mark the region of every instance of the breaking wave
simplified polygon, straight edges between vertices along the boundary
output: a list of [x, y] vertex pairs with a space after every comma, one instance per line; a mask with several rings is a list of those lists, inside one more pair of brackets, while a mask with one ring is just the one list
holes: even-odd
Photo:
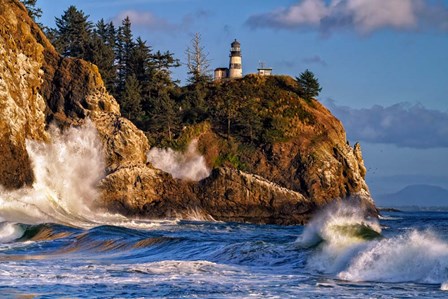
[[170, 174], [175, 178], [184, 180], [197, 181], [204, 179], [210, 175], [210, 170], [206, 164], [205, 158], [199, 154], [197, 148], [198, 140], [194, 139], [189, 145], [186, 152], [176, 152], [169, 148], [166, 149], [152, 148], [147, 155], [147, 159], [154, 167]]
[[307, 266], [322, 273], [333, 274], [339, 279], [358, 282], [364, 281], [385, 282], [408, 282], [442, 284], [441, 290], [447, 289], [448, 273], [448, 243], [443, 241], [430, 231], [419, 231], [415, 230], [390, 238], [385, 238], [381, 233], [381, 228], [377, 220], [361, 217], [365, 213], [357, 207], [346, 204], [336, 204], [323, 211], [310, 222], [296, 242], [299, 247], [306, 248], [314, 248], [307, 262]]
[[347, 269], [339, 273], [338, 277], [345, 280], [356, 281], [408, 282], [416, 282], [438, 284], [448, 280], [448, 244], [442, 241], [430, 232], [411, 231], [409, 233], [389, 239], [384, 239], [371, 244], [361, 252], [356, 255]]
[[7, 243], [11, 242], [18, 239], [23, 236], [24, 232], [24, 229], [18, 224], [6, 222], [2, 222], [1, 224], [0, 222], [0, 244]]
[[103, 211], [99, 211], [94, 207], [99, 196], [98, 185], [105, 175], [105, 165], [102, 144], [95, 127], [89, 120], [84, 125], [77, 127], [71, 127], [63, 131], [53, 126], [48, 130], [52, 140], [48, 143], [38, 141], [26, 140], [26, 149], [30, 158], [35, 179], [32, 186], [12, 191], [6, 190], [0, 186], [0, 221], [28, 224], [53, 223], [82, 227], [91, 227], [103, 224], [112, 224], [135, 227], [144, 226], [148, 224], [129, 220], [125, 216], [109, 214]]

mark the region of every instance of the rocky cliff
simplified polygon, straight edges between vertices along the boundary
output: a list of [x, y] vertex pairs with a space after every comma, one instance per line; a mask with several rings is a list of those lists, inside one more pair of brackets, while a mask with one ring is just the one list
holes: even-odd
[[25, 139], [50, 141], [46, 129], [51, 122], [62, 128], [80, 125], [90, 118], [96, 127], [103, 144], [106, 166], [104, 177], [100, 185], [101, 198], [93, 199], [91, 204], [128, 215], [151, 218], [178, 217], [200, 217], [217, 220], [288, 224], [303, 223], [320, 207], [336, 199], [351, 198], [363, 204], [371, 214], [375, 214], [375, 208], [364, 179], [365, 173], [360, 146], [350, 147], [346, 142], [344, 129], [339, 121], [324, 107], [316, 101], [304, 105], [305, 112], [313, 117], [313, 122], [295, 118], [288, 119], [287, 140], [263, 144], [254, 148], [248, 155], [240, 154], [239, 159], [245, 166], [244, 170], [227, 164], [213, 165], [222, 153], [220, 146], [226, 140], [212, 129], [205, 130], [198, 135], [201, 151], [206, 157], [210, 167], [216, 167], [208, 178], [197, 182], [182, 181], [152, 167], [146, 160], [149, 144], [145, 135], [128, 120], [122, 117], [116, 100], [107, 93], [97, 67], [82, 60], [62, 57], [58, 54], [35, 23], [29, 17], [22, 4], [15, 0], [0, 0], [0, 122], [0, 184], [9, 189], [19, 188], [33, 183], [33, 173], [25, 145]]

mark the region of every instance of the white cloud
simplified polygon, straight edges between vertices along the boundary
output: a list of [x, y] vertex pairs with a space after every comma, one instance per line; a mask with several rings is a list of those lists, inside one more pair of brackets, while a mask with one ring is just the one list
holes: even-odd
[[175, 29], [178, 27], [177, 25], [170, 23], [165, 20], [154, 15], [153, 13], [146, 11], [125, 10], [121, 12], [115, 17], [115, 21], [120, 22], [127, 17], [131, 18], [130, 19], [132, 24], [138, 26], [144, 26], [150, 29], [154, 30], [167, 31]]
[[407, 28], [411, 28], [417, 25], [417, 9], [421, 4], [420, 0], [378, 0], [374, 1], [370, 0], [348, 0], [346, 3], [346, 8], [353, 17], [353, 22], [358, 29], [365, 32], [369, 32], [384, 27]]
[[278, 18], [282, 19], [285, 23], [292, 26], [297, 25], [303, 24], [318, 25], [324, 17], [328, 15], [329, 11], [324, 2], [319, 0], [305, 0], [297, 4], [286, 10], [278, 12]]
[[316, 28], [321, 31], [326, 33], [331, 32], [337, 29], [352, 29], [361, 34], [367, 34], [380, 29], [391, 28], [398, 30], [415, 30], [429, 27], [444, 30], [448, 30], [448, 7], [440, 2], [433, 2], [421, 0], [331, 0], [330, 2], [323, 0], [302, 0], [286, 8], [281, 8], [271, 12], [252, 16], [247, 20], [247, 24], [253, 28], [263, 27], [284, 28], [290, 29], [301, 28]]
[[374, 143], [389, 144], [393, 144], [399, 147], [418, 148], [448, 148], [448, 112], [429, 109], [420, 104], [414, 105], [407, 103], [403, 103], [397, 104], [387, 107], [376, 105], [370, 108], [357, 109], [335, 105], [334, 101], [328, 100], [327, 105], [334, 115], [341, 120], [347, 132], [349, 139], [353, 141], [364, 141]]

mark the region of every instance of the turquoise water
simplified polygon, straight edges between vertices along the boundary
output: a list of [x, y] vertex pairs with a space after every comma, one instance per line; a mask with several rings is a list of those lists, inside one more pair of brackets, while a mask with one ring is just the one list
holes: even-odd
[[47, 224], [29, 225], [3, 221], [0, 225], [0, 298], [22, 298], [27, 295], [33, 298], [325, 298], [448, 298], [448, 288], [448, 214], [439, 212], [388, 212], [377, 222], [372, 219], [362, 219], [354, 208], [337, 208], [318, 216], [307, 226], [280, 226], [191, 221], [140, 221], [124, 222], [123, 226], [103, 225], [81, 228], [68, 225]]

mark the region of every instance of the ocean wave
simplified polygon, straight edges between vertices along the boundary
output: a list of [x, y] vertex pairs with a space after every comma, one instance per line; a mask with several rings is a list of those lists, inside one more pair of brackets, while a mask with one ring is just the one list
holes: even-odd
[[103, 225], [109, 225], [122, 226], [139, 229], [152, 229], [168, 221], [149, 221], [130, 219], [124, 216], [110, 213], [96, 208], [95, 204], [99, 197], [98, 185], [105, 175], [105, 167], [103, 147], [95, 126], [88, 120], [84, 125], [77, 127], [71, 127], [63, 131], [55, 127], [51, 127], [49, 131], [51, 142], [47, 143], [29, 140], [26, 143], [26, 149], [31, 160], [35, 181], [32, 186], [12, 191], [6, 190], [0, 186], [0, 219], [4, 221], [28, 224], [33, 225], [45, 223], [56, 223], [68, 226], [88, 228]]
[[414, 231], [389, 239], [385, 239], [369, 244], [364, 250], [356, 253], [347, 269], [339, 273], [338, 277], [345, 280], [356, 281], [406, 282], [413, 282], [437, 284], [442, 283], [448, 279], [448, 244], [441, 240], [431, 232]]
[[[448, 243], [438, 237], [436, 233], [429, 231], [420, 231], [412, 229], [390, 238], [386, 238], [381, 235], [381, 230], [378, 221], [364, 218], [358, 207], [346, 204], [338, 204], [328, 208], [311, 221], [297, 241], [298, 246], [306, 248], [314, 248], [307, 261], [307, 267], [322, 273], [332, 274], [339, 279], [354, 282], [370, 281], [375, 282], [407, 282], [437, 284], [442, 284], [448, 280]], [[447, 287], [442, 285], [442, 289]]]
[[18, 239], [18, 238], [22, 237], [25, 231], [21, 225], [14, 223], [7, 222], [4, 222], [0, 223], [0, 244], [7, 243], [11, 242]]

